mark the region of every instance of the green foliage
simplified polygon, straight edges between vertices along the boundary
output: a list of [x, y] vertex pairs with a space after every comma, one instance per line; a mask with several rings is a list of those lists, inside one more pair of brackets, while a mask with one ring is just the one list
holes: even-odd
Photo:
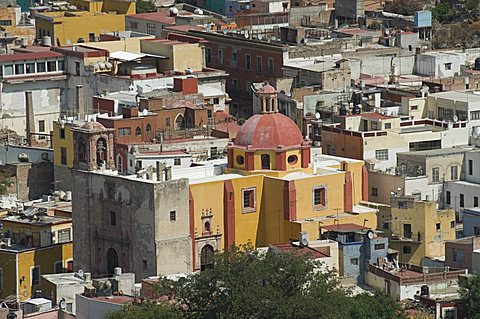
[[153, 0], [137, 0], [136, 3], [136, 12], [139, 13], [156, 12], [156, 7]]
[[456, 13], [456, 11], [452, 4], [444, 3], [438, 3], [432, 11], [433, 18], [442, 23], [452, 22], [455, 17]]
[[472, 11], [474, 10], [478, 10], [478, 8], [480, 4], [480, 0], [468, 0], [466, 3], [466, 7], [467, 9]]
[[386, 2], [384, 10], [388, 12], [391, 12], [404, 15], [413, 15], [415, 11], [417, 11], [422, 10], [424, 5], [427, 2], [423, 0], [394, 0], [392, 1]]
[[466, 315], [468, 319], [480, 319], [480, 274], [476, 274], [466, 280], [460, 282], [460, 291], [462, 299], [462, 305], [464, 309]]
[[157, 313], [152, 304], [131, 307], [124, 311], [112, 314], [108, 319], [154, 318], [231, 319], [241, 318], [270, 319], [308, 318], [331, 319], [405, 319], [405, 315], [399, 303], [385, 294], [376, 293], [374, 297], [366, 294], [353, 297], [340, 286], [336, 276], [331, 272], [318, 271], [320, 264], [313, 259], [289, 253], [271, 253], [261, 254], [248, 245], [241, 247], [235, 247], [226, 252], [214, 254], [211, 260], [213, 267], [204, 271], [190, 275], [177, 281], [161, 279], [157, 287], [157, 294], [168, 295], [172, 303], [160, 305]]
[[107, 315], [105, 319], [136, 319], [140, 318], [145, 319], [178, 319], [182, 318], [182, 314], [175, 309], [164, 303], [162, 304], [156, 304], [149, 302], [144, 302], [144, 303], [128, 306], [121, 310], [122, 311], [112, 312]]
[[7, 190], [12, 184], [11, 176], [9, 173], [5, 172], [0, 172], [0, 195], [4, 195], [7, 194]]

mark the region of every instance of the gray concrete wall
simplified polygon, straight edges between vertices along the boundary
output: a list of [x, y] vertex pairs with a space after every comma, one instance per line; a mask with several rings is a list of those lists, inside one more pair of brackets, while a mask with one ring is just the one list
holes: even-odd
[[5, 145], [0, 147], [0, 165], [2, 165], [19, 162], [18, 155], [24, 153], [28, 155], [29, 162], [39, 162], [43, 161], [43, 154], [46, 153], [50, 161], [53, 161], [53, 149], [47, 148], [42, 148], [32, 147], [17, 145]]

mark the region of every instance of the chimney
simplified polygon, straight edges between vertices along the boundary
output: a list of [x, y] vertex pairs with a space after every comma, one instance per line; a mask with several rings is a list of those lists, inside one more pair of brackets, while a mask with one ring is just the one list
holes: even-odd
[[160, 168], [160, 161], [157, 161], [156, 164], [156, 172], [157, 182], [160, 182], [163, 176], [161, 171]]
[[183, 92], [184, 95], [194, 94], [198, 94], [198, 80], [196, 77], [190, 76], [186, 78], [174, 78], [174, 84], [173, 91], [176, 92]]
[[83, 86], [81, 85], [77, 85], [76, 88], [76, 104], [77, 112], [79, 120], [84, 120], [86, 114], [84, 97]]
[[32, 92], [30, 91], [26, 91], [25, 94], [26, 103], [25, 101], [26, 113], [26, 136], [28, 145], [32, 146], [32, 143], [34, 140], [32, 136], [35, 130], [35, 123], [33, 107], [33, 103]]

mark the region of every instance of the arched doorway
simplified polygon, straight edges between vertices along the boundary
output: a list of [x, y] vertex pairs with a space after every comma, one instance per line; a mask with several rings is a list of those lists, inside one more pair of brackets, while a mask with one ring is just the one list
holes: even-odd
[[114, 273], [114, 269], [119, 266], [118, 259], [118, 254], [114, 248], [109, 248], [107, 252], [107, 270], [108, 274], [112, 274]]
[[185, 119], [183, 115], [181, 114], [179, 114], [175, 120], [175, 130], [178, 130], [185, 129]]
[[201, 265], [201, 271], [208, 269], [213, 268], [213, 262], [212, 258], [214, 251], [213, 247], [212, 246], [207, 244], [201, 250], [201, 259], [200, 257]]

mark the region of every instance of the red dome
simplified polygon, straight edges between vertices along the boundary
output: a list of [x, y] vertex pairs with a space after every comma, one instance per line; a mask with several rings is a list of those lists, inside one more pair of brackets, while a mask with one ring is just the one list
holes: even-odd
[[106, 129], [101, 123], [94, 121], [89, 121], [87, 122], [80, 128], [92, 131], [105, 131]]
[[283, 148], [300, 147], [303, 141], [303, 137], [297, 125], [288, 117], [280, 113], [270, 113], [268, 114], [257, 114], [248, 119], [242, 126], [238, 132], [234, 141], [234, 145], [246, 147], [250, 145], [255, 149], [277, 149], [279, 145]]
[[272, 94], [277, 93], [277, 92], [274, 87], [267, 83], [265, 85], [261, 87], [258, 91], [260, 93], [268, 94]]

